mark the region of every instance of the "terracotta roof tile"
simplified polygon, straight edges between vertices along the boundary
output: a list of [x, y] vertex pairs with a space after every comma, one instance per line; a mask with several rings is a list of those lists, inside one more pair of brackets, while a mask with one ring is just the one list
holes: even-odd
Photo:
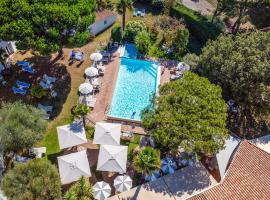
[[232, 162], [222, 183], [191, 198], [189, 200], [270, 200], [270, 154], [262, 150], [250, 143], [245, 139], [240, 145], [240, 146], [234, 157]]

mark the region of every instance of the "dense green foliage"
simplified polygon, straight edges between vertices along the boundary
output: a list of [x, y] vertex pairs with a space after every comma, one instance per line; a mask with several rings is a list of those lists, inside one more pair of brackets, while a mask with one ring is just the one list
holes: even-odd
[[64, 199], [67, 200], [94, 200], [93, 193], [92, 185], [90, 183], [88, 179], [82, 176], [67, 192], [65, 195]]
[[16, 153], [26, 148], [30, 148], [34, 144], [39, 141], [43, 138], [43, 133], [46, 129], [48, 123], [43, 119], [44, 113], [40, 110], [30, 105], [27, 105], [20, 102], [16, 102], [14, 103], [2, 103], [0, 110], [0, 152], [3, 152], [5, 156], [11, 153]]
[[78, 118], [82, 118], [83, 120], [84, 126], [86, 125], [85, 120], [85, 118], [89, 111], [89, 107], [87, 105], [83, 104], [79, 104], [75, 105], [72, 109], [72, 113], [73, 117]]
[[270, 108], [270, 92], [269, 88], [270, 84], [270, 62], [269, 64], [270, 56], [270, 33], [258, 32], [253, 32], [251, 33], [246, 33], [237, 35], [234, 37], [230, 35], [226, 36], [221, 36], [215, 41], [210, 42], [202, 51], [200, 58], [200, 70], [203, 75], [208, 77], [213, 82], [218, 84], [223, 88], [225, 96], [234, 100], [239, 107], [239, 118], [237, 122], [239, 127], [246, 131], [247, 126], [256, 126], [264, 121], [269, 114]]
[[0, 38], [9, 41], [17, 41], [17, 46], [21, 49], [32, 49], [38, 51], [43, 54], [47, 54], [53, 52], [61, 50], [62, 46], [67, 43], [69, 39], [74, 35], [69, 33], [76, 32], [74, 38], [81, 38], [83, 33], [88, 30], [89, 25], [95, 20], [95, 11], [96, 5], [95, 0], [54, 0], [56, 1], [48, 0], [4, 0], [0, 0]]
[[180, 4], [175, 5], [171, 10], [171, 15], [180, 18], [184, 18], [185, 23], [186, 23], [190, 33], [200, 40], [203, 43], [207, 41], [209, 39], [215, 39], [222, 31], [224, 27], [223, 24], [217, 23], [218, 22], [213, 23], [207, 18], [204, 16], [198, 14], [197, 12], [190, 9]]
[[122, 26], [123, 30], [125, 30], [126, 16], [126, 11], [127, 9], [131, 9], [133, 4], [133, 0], [118, 0], [116, 7], [118, 12], [121, 14], [122, 14]]
[[117, 42], [121, 42], [123, 37], [123, 31], [122, 31], [120, 26], [115, 26], [117, 27], [112, 28], [111, 32], [111, 36], [112, 40]]
[[224, 142], [227, 135], [226, 125], [227, 113], [227, 106], [221, 95], [221, 89], [220, 87], [210, 83], [207, 79], [190, 72], [185, 72], [184, 76], [180, 79], [166, 84], [160, 87], [159, 96], [153, 99], [150, 105], [142, 113], [142, 124], [146, 131], [153, 136], [159, 148], [163, 151], [171, 150], [173, 152], [177, 152], [179, 145], [189, 152], [195, 152], [207, 154], [214, 154], [223, 148]]
[[69, 38], [68, 41], [69, 44], [76, 47], [80, 47], [87, 43], [88, 42], [93, 38], [93, 35], [87, 30], [88, 31], [80, 32], [76, 33], [74, 36]]
[[48, 91], [40, 86], [41, 85], [34, 85], [31, 89], [31, 96], [35, 98], [41, 98], [47, 95]]
[[144, 31], [140, 32], [136, 35], [134, 42], [135, 41], [136, 48], [137, 48], [139, 52], [143, 54], [147, 54], [149, 50], [151, 44], [151, 40], [150, 35], [148, 32]]
[[133, 164], [136, 171], [140, 173], [145, 175], [149, 175], [160, 168], [160, 154], [159, 150], [156, 150], [151, 147], [145, 147], [134, 157]]
[[189, 65], [192, 71], [197, 71], [199, 62], [199, 56], [195, 55], [197, 54], [192, 54], [188, 53], [190, 54], [186, 54], [182, 59], [183, 62]]
[[188, 29], [184, 28], [182, 29], [178, 29], [176, 33], [176, 35], [173, 42], [174, 52], [174, 57], [179, 59], [182, 58], [185, 53], [186, 53], [187, 47], [189, 40], [189, 33]]
[[59, 176], [57, 168], [44, 159], [35, 159], [23, 164], [18, 164], [5, 175], [3, 180], [1, 184], [1, 188], [9, 200], [56, 200], [60, 199], [61, 195], [61, 185]]
[[138, 21], [129, 21], [126, 26], [125, 32], [125, 36], [124, 36], [126, 40], [130, 41], [134, 41], [135, 38], [137, 34], [143, 31], [147, 31], [147, 28], [145, 22], [141, 20], [136, 20]]

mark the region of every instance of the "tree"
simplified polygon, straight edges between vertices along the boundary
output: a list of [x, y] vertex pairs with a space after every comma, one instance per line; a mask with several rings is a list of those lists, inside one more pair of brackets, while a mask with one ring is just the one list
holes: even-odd
[[210, 83], [207, 79], [190, 72], [185, 72], [182, 78], [164, 85], [160, 87], [159, 96], [153, 99], [151, 103], [142, 113], [142, 124], [146, 131], [150, 133], [154, 138], [158, 148], [164, 151], [168, 151], [177, 152], [179, 146], [183, 147], [187, 152], [193, 152], [207, 154], [211, 155], [223, 148], [224, 142], [227, 135], [226, 123], [227, 115], [227, 106], [221, 95], [221, 89], [220, 87]]
[[175, 36], [173, 43], [173, 47], [175, 48], [175, 54], [174, 52], [175, 57], [179, 59], [180, 58], [181, 58], [186, 51], [187, 46], [189, 41], [189, 33], [188, 29], [184, 28], [180, 28], [182, 29], [178, 29]]
[[139, 32], [136, 36], [135, 39], [135, 43], [136, 47], [140, 53], [147, 54], [149, 50], [151, 43], [151, 39], [149, 33], [145, 31], [141, 31], [143, 32]]
[[86, 178], [82, 176], [67, 192], [65, 195], [64, 199], [67, 200], [94, 200], [93, 193], [92, 185], [89, 182]]
[[67, 44], [69, 39], [73, 37], [77, 38], [77, 37], [88, 30], [90, 25], [94, 22], [95, 16], [96, 3], [95, 0], [59, 0], [55, 1], [47, 0], [19, 0], [15, 1], [11, 0], [0, 0], [0, 38], [7, 41], [16, 41], [17, 48], [24, 49], [31, 49], [39, 52], [42, 54], [48, 54], [62, 49], [63, 45]]
[[123, 37], [123, 33], [120, 26], [117, 26], [113, 28], [111, 32], [111, 36], [112, 40], [117, 42], [121, 42]]
[[89, 111], [89, 107], [87, 105], [83, 104], [78, 104], [72, 108], [72, 113], [74, 117], [80, 118], [84, 119], [83, 120], [84, 127], [86, 125], [85, 118], [87, 115]]
[[3, 152], [4, 157], [6, 166], [9, 164], [10, 158], [13, 158], [14, 153], [18, 153], [24, 149], [32, 147], [36, 142], [40, 141], [43, 137], [43, 133], [46, 129], [47, 123], [44, 119], [44, 114], [41, 110], [30, 105], [27, 105], [20, 102], [13, 103], [2, 103], [0, 110], [0, 152]]
[[133, 42], [137, 34], [143, 31], [147, 31], [147, 28], [145, 22], [141, 20], [136, 20], [138, 21], [129, 21], [126, 26], [125, 35], [125, 39], [129, 41]]
[[47, 161], [43, 159], [35, 159], [26, 163], [20, 164], [16, 164], [14, 168], [8, 171], [3, 180], [1, 184], [1, 188], [9, 200], [37, 200], [35, 199], [44, 200], [56, 200], [60, 199], [61, 195], [61, 184], [58, 172], [56, 167]]
[[209, 43], [202, 51], [199, 64], [201, 73], [215, 83], [219, 84], [222, 88], [227, 99], [233, 99], [238, 106], [238, 118], [233, 126], [237, 127], [241, 134], [251, 133], [251, 132], [254, 127], [257, 132], [261, 131], [262, 125], [266, 123], [266, 119], [269, 114], [270, 108], [270, 92], [269, 88], [270, 84], [270, 73], [269, 75], [270, 67], [269, 61], [270, 49], [270, 33], [258, 32], [247, 33], [239, 34], [234, 37], [230, 35], [226, 36], [221, 36], [216, 40]]
[[8, 58], [8, 54], [6, 53], [5, 49], [4, 49], [0, 47], [0, 64], [2, 64], [5, 68], [6, 64], [6, 59]]
[[145, 175], [149, 175], [153, 172], [159, 169], [160, 169], [160, 154], [159, 150], [156, 150], [151, 147], [146, 147], [140, 151], [135, 157], [133, 163], [134, 167], [136, 171]]
[[131, 9], [133, 4], [133, 0], [118, 0], [117, 5], [117, 9], [120, 14], [122, 14], [122, 26], [124, 32], [125, 29], [126, 15], [126, 11], [127, 9]]
[[186, 54], [183, 58], [182, 61], [190, 66], [192, 71], [196, 71], [198, 67], [199, 63], [199, 56], [196, 56], [198, 55], [191, 53]]

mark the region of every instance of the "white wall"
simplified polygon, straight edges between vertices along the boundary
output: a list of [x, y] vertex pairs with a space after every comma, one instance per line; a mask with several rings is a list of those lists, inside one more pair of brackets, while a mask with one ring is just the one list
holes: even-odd
[[112, 25], [116, 20], [116, 16], [114, 15], [115, 16], [110, 16], [103, 20], [98, 21], [93, 24], [89, 27], [90, 30], [93, 35], [96, 35], [103, 31]]

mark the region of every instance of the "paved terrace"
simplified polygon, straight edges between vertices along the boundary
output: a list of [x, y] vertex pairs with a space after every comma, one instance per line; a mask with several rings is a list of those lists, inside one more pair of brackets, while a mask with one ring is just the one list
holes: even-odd
[[[95, 123], [99, 121], [104, 121], [107, 119], [106, 114], [107, 111], [111, 102], [116, 82], [121, 59], [118, 52], [117, 52], [113, 54], [111, 61], [106, 66], [106, 68], [104, 76], [100, 78], [101, 87], [100, 91], [96, 96], [97, 101], [95, 106], [92, 112], [88, 115], [88, 119], [93, 123]], [[167, 82], [169, 82], [170, 74], [170, 69], [167, 65], [168, 63], [163, 61], [161, 62], [162, 72], [160, 82], [161, 85]], [[130, 131], [135, 133], [144, 134], [144, 131], [142, 127], [141, 128], [139, 124], [136, 124], [135, 128], [132, 128], [131, 125], [125, 124], [122, 125], [122, 130], [125, 131]]]

